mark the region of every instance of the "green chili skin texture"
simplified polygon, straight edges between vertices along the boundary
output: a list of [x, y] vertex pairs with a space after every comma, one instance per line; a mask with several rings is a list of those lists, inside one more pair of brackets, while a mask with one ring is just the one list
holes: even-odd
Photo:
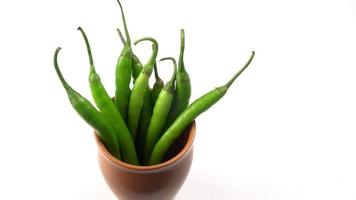
[[185, 69], [184, 60], [185, 38], [184, 29], [181, 29], [181, 39], [180, 52], [178, 64], [178, 69], [176, 77], [176, 89], [172, 106], [167, 122], [166, 127], [167, 128], [171, 125], [176, 118], [189, 104], [189, 100], [191, 96], [191, 83], [189, 75]]
[[95, 107], [86, 99], [73, 89], [70, 86], [65, 80], [59, 68], [58, 61], [58, 54], [61, 49], [62, 48], [58, 47], [55, 52], [54, 57], [54, 64], [56, 72], [62, 84], [65, 89], [69, 99], [72, 106], [81, 117], [85, 121], [93, 128], [95, 129], [99, 137], [103, 142], [106, 146], [111, 154], [115, 157], [120, 160], [121, 158], [119, 146], [115, 133], [111, 125], [104, 117], [101, 113], [97, 111]]
[[173, 123], [165, 132], [159, 140], [155, 146], [152, 153], [150, 158], [149, 165], [153, 165], [161, 163], [165, 155], [169, 148], [176, 139], [180, 136], [183, 131], [195, 118], [208, 109], [212, 106], [224, 96], [229, 88], [239, 75], [248, 67], [252, 60], [255, 54], [253, 51], [252, 54], [248, 61], [242, 69], [234, 75], [234, 76], [228, 83], [209, 92], [204, 95], [196, 100], [183, 111], [177, 118]]
[[111, 124], [116, 134], [117, 139], [120, 145], [121, 154], [123, 158], [123, 161], [135, 165], [139, 165], [135, 148], [134, 143], [127, 128], [123, 119], [119, 112], [116, 108], [111, 98], [104, 87], [98, 74], [96, 73], [92, 56], [90, 45], [86, 35], [83, 29], [80, 26], [78, 29], [81, 33], [84, 39], [87, 48], [90, 66], [89, 83], [91, 90], [92, 95], [95, 102], [97, 106], [104, 116]]
[[142, 41], [146, 41], [147, 40], [152, 42], [154, 46], [153, 52], [148, 62], [143, 68], [143, 69], [137, 78], [131, 93], [129, 104], [128, 126], [134, 140], [135, 140], [137, 130], [139, 122], [139, 120], [141, 112], [144, 102], [144, 94], [145, 96], [147, 90], [149, 90], [149, 77], [151, 76], [153, 69], [154, 64], [158, 53], [158, 44], [156, 40], [152, 38], [148, 37], [135, 41], [135, 45]]
[[116, 88], [115, 95], [115, 104], [120, 113], [125, 121], [127, 120], [127, 116], [129, 100], [130, 96], [130, 87], [132, 68], [132, 53], [131, 42], [127, 27], [126, 21], [122, 6], [119, 0], [118, 1], [121, 10], [122, 18], [124, 25], [125, 32], [127, 40], [119, 58], [116, 66], [115, 79]]
[[164, 87], [164, 83], [162, 79], [159, 77], [158, 72], [157, 65], [155, 62], [154, 67], [155, 83], [154, 83], [152, 91], [152, 100], [154, 105], [156, 101], [159, 95], [159, 94], [163, 88]]
[[[136, 150], [141, 163], [143, 163], [143, 153], [144, 143], [147, 131], [152, 114], [153, 107], [152, 102], [152, 97], [151, 90], [149, 89], [145, 92], [142, 108], [140, 115], [138, 129], [137, 131], [135, 140]], [[135, 55], [133, 55], [133, 77], [135, 81], [136, 79], [142, 70], [142, 68], [143, 68], [141, 63]]]
[[141, 72], [143, 68], [143, 66], [138, 57], [134, 54], [132, 54], [132, 75], [135, 81]]
[[[138, 157], [141, 162], [143, 162], [143, 151], [145, 139], [147, 131], [152, 114], [153, 107], [152, 103], [152, 99], [151, 90], [147, 90], [145, 95], [144, 96], [144, 101], [140, 116], [139, 123], [138, 131], [137, 131], [135, 144]], [[141, 72], [143, 68], [142, 64], [137, 56], [133, 53], [132, 54], [132, 76], [135, 83], [135, 81]], [[126, 42], [120, 29], [117, 29], [120, 38], [124, 46]]]
[[153, 110], [152, 97], [151, 90], [147, 90], [145, 95], [144, 97], [144, 101], [140, 116], [138, 131], [136, 135], [136, 140], [135, 145], [136, 143], [136, 149], [141, 162], [142, 163], [144, 163], [144, 148], [146, 136], [148, 128], [151, 118]]
[[[142, 70], [143, 66], [138, 57], [132, 52], [132, 76], [134, 79], [134, 80], [138, 77]], [[121, 40], [124, 45], [126, 44], [126, 42], [120, 29], [117, 29], [117, 31]]]
[[174, 96], [174, 84], [176, 75], [177, 67], [176, 61], [172, 58], [168, 57], [170, 58], [165, 58], [161, 59], [161, 61], [166, 60], [172, 60], [174, 64], [174, 71], [171, 80], [167, 82], [167, 83], [162, 90], [159, 95], [156, 102], [154, 107], [153, 112], [147, 133], [146, 137], [144, 153], [144, 159], [146, 164], [148, 163], [152, 150], [157, 141], [161, 135], [161, 132], [165, 124], [168, 114], [169, 113]]

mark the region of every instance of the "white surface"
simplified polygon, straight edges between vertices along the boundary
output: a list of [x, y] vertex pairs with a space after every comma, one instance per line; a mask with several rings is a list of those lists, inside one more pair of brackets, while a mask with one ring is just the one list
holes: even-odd
[[[256, 50], [256, 56], [250, 68], [242, 75], [223, 100], [198, 119], [194, 161], [189, 177], [176, 199], [302, 200], [331, 199], [349, 200], [356, 199], [356, 103], [356, 30], [356, 2], [352, 0], [305, 0], [293, 1], [271, 0], [227, 1], [154, 0], [148, 1], [123, 1], [132, 38], [152, 36], [158, 39], [160, 46], [159, 57], [179, 55], [179, 27], [186, 28], [186, 65], [193, 81], [193, 99], [222, 84], [243, 65], [252, 50]], [[114, 68], [121, 45], [114, 28], [122, 26], [118, 7], [115, 1], [83, 0], [63, 0], [59, 1], [37, 0], [27, 1], [0, 1], [0, 84], [1, 90], [0, 187], [0, 199], [105, 200], [115, 199], [105, 184], [98, 169], [96, 158], [96, 148], [91, 130], [73, 111], [55, 74], [52, 63], [53, 52], [60, 44], [63, 48], [59, 59], [62, 70], [69, 83], [88, 98], [90, 94], [87, 84], [88, 64], [84, 43], [76, 29], [79, 24], [86, 30], [91, 43], [97, 69], [109, 91], [114, 92]], [[150, 53], [149, 43], [136, 46], [135, 50], [145, 62]], [[166, 80], [170, 75], [170, 65], [166, 63], [160, 70]]]

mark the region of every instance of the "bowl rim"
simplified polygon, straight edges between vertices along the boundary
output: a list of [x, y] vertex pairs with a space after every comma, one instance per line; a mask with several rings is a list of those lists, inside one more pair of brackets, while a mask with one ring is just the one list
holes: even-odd
[[96, 143], [97, 143], [99, 151], [100, 154], [104, 155], [104, 157], [116, 165], [120, 167], [122, 167], [128, 170], [141, 171], [149, 171], [156, 170], [168, 167], [174, 164], [178, 161], [185, 155], [186, 155], [189, 150], [192, 146], [195, 138], [196, 130], [196, 125], [195, 120], [190, 124], [189, 124], [185, 130], [189, 130], [188, 139], [184, 147], [179, 153], [169, 160], [166, 161], [162, 163], [156, 165], [146, 166], [142, 166], [129, 164], [117, 159], [109, 153], [105, 146], [101, 141], [97, 134], [94, 131]]

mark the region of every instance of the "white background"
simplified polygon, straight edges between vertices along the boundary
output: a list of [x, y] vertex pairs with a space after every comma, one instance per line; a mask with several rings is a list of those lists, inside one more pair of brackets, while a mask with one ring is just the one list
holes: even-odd
[[[186, 66], [191, 76], [193, 87], [192, 100], [227, 81], [246, 61], [252, 49], [256, 51], [256, 57], [251, 65], [232, 87], [224, 99], [197, 119], [197, 133], [194, 162], [187, 181], [175, 199], [207, 199], [275, 200], [356, 199], [356, 56], [356, 0], [309, 0], [287, 1], [283, 0], [207, 1], [199, 0], [151, 1], [123, 0], [130, 32], [133, 39], [148, 36], [156, 37], [160, 45], [159, 57], [179, 55], [179, 30], [182, 26], [186, 31]], [[54, 71], [52, 58], [55, 48], [60, 45], [63, 49], [59, 58], [62, 71], [70, 84], [89, 99], [90, 93], [87, 82], [88, 70], [88, 61], [83, 40], [76, 29], [80, 24], [86, 31], [92, 46], [96, 67], [110, 93], [114, 92], [114, 67], [122, 46], [115, 31], [116, 27], [122, 27], [119, 8], [115, 1], [85, 0], [35, 0], [29, 1], [0, 1], [0, 107], [1, 132], [0, 137], [0, 199], [105, 200], [115, 199], [103, 180], [98, 167], [92, 129], [83, 122], [72, 109]], [[151, 52], [150, 44], [146, 43], [133, 48], [145, 63]], [[171, 72], [171, 65], [165, 62], [160, 69], [163, 78], [167, 81]]]

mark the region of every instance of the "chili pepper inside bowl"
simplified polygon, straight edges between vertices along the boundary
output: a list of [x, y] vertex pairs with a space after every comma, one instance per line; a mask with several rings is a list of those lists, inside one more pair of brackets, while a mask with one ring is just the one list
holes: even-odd
[[100, 168], [105, 179], [114, 194], [121, 200], [164, 200], [173, 199], [183, 184], [189, 172], [192, 163], [193, 155], [193, 144], [196, 132], [196, 126], [195, 121], [193, 121], [171, 147], [167, 153], [164, 162], [157, 165], [147, 166], [142, 166], [132, 165], [121, 161], [112, 156], [101, 141], [96, 133], [95, 136], [98, 147], [98, 157]]
[[[191, 90], [191, 81], [184, 63], [185, 35], [183, 28], [180, 32], [180, 46], [178, 63], [173, 57], [165, 57], [159, 61], [172, 60], [174, 69], [171, 78], [166, 84], [159, 78], [157, 67], [157, 59], [159, 47], [157, 40], [151, 37], [144, 37], [135, 41], [134, 45], [145, 41], [152, 42], [152, 53], [147, 63], [143, 65], [133, 51], [130, 37], [121, 3], [117, 0], [120, 7], [125, 32], [125, 36], [117, 29], [122, 42], [124, 46], [118, 59], [115, 72], [115, 99], [111, 98], [112, 94], [108, 93], [94, 65], [94, 60], [87, 35], [81, 27], [78, 28], [84, 40], [89, 60], [89, 86], [95, 105], [71, 87], [62, 74], [58, 62], [58, 57], [61, 47], [56, 48], [53, 60], [55, 71], [68, 96], [69, 101], [80, 117], [94, 129], [99, 152], [98, 156], [100, 168], [107, 183], [115, 195], [122, 200], [161, 200], [172, 199], [177, 193], [187, 177], [191, 166], [193, 155], [193, 144], [195, 133], [195, 119], [224, 97], [230, 87], [245, 69], [249, 66], [255, 55], [254, 50], [244, 66], [223, 85], [207, 92], [190, 104]], [[155, 84], [151, 90], [150, 83], [150, 78], [153, 72], [156, 80]]]

